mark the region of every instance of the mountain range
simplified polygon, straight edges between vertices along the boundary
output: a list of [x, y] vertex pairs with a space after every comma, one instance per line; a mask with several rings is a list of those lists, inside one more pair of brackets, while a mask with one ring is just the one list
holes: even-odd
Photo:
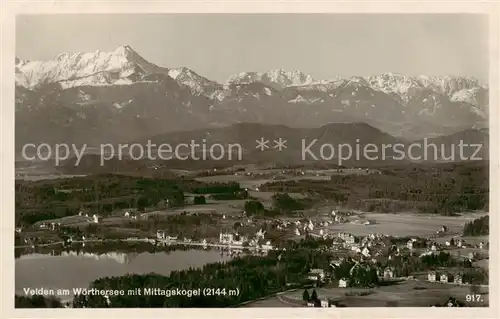
[[[482, 144], [481, 149], [476, 154], [476, 147], [466, 147], [462, 154], [470, 159], [487, 160], [489, 155], [489, 135], [487, 130], [470, 129], [449, 135], [409, 142], [396, 138], [365, 123], [333, 123], [314, 128], [293, 128], [282, 125], [271, 125], [255, 123], [239, 123], [223, 127], [165, 133], [142, 140], [134, 141], [134, 144], [151, 145], [151, 156], [142, 161], [137, 161], [127, 158], [127, 152], [121, 160], [117, 158], [107, 159], [102, 164], [98, 152], [88, 152], [76, 166], [76, 158], [71, 158], [56, 168], [60, 171], [70, 174], [85, 174], [91, 172], [143, 172], [157, 166], [170, 169], [204, 169], [245, 164], [270, 165], [300, 165], [324, 167], [335, 167], [339, 165], [350, 167], [384, 167], [414, 163], [461, 162], [459, 145], [461, 140], [471, 144]], [[208, 150], [214, 144], [226, 145], [222, 159], [214, 159], [209, 153], [204, 160], [192, 159], [191, 150], [186, 148], [180, 150], [179, 156], [185, 156], [189, 159], [180, 160], [170, 153], [162, 153], [164, 158], [172, 155], [172, 159], [161, 159], [156, 151], [156, 146], [166, 142], [171, 145], [190, 144], [192, 140], [201, 146], [203, 142]], [[261, 137], [269, 141], [268, 148], [263, 151], [256, 147]], [[407, 156], [403, 157], [391, 146], [403, 144]], [[363, 151], [368, 144], [377, 145], [377, 150], [366, 155]], [[280, 150], [276, 148], [275, 140], [284, 139], [286, 147]], [[203, 152], [199, 145], [195, 150], [195, 157], [203, 158]], [[241, 147], [241, 158], [237, 148], [230, 148], [229, 145], [238, 143]], [[352, 155], [346, 148], [338, 149], [341, 144], [351, 145]], [[325, 147], [322, 154], [322, 145], [332, 145], [334, 149], [333, 154], [330, 147]], [[221, 151], [217, 147], [213, 156], [219, 156]], [[422, 147], [415, 147], [409, 152], [410, 146], [417, 143]], [[303, 156], [304, 145], [311, 152], [305, 151]], [[232, 149], [232, 156], [228, 154]], [[357, 145], [360, 151], [356, 152]]]
[[15, 59], [16, 98], [16, 144], [18, 148], [26, 143], [55, 143], [59, 142], [96, 144], [134, 141], [169, 132], [220, 128], [239, 123], [257, 123], [298, 128], [316, 128], [332, 123], [365, 123], [394, 137], [409, 140], [453, 134], [465, 130], [486, 128], [488, 121], [488, 87], [473, 78], [454, 76], [408, 76], [390, 73], [375, 75], [328, 79], [318, 79], [299, 71], [272, 70], [267, 72], [244, 72], [231, 76], [224, 84], [213, 81], [186, 67], [171, 68], [159, 66], [146, 60], [129, 46], [122, 46], [111, 52], [63, 53], [48, 61], [30, 61]]

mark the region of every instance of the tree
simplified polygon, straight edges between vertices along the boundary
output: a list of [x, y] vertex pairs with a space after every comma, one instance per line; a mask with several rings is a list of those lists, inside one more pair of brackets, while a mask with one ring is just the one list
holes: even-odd
[[251, 201], [247, 201], [245, 204], [244, 209], [247, 215], [249, 216], [257, 214], [259, 214], [265, 211], [263, 204], [259, 201], [253, 200]]
[[318, 296], [316, 291], [315, 288], [312, 292], [311, 296], [311, 300], [314, 301], [318, 300]]
[[309, 302], [310, 301], [310, 297], [307, 289], [305, 289], [303, 293], [303, 301]]
[[278, 193], [273, 196], [273, 204], [275, 209], [279, 211], [290, 212], [290, 211], [299, 210], [303, 209], [305, 207], [301, 203], [294, 199], [295, 198], [290, 197], [288, 193], [284, 193], [282, 194]]
[[195, 205], [199, 205], [206, 204], [206, 200], [205, 196], [195, 196], [193, 202]]

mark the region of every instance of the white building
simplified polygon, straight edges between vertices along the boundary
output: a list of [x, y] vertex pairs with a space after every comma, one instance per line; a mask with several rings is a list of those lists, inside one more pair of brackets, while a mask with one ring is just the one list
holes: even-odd
[[363, 256], [368, 257], [370, 256], [370, 250], [366, 247], [364, 247], [361, 252]]
[[166, 238], [166, 236], [165, 232], [161, 230], [157, 230], [157, 234], [156, 232], [157, 239], [162, 240]]
[[436, 280], [436, 272], [432, 271], [428, 273], [428, 281], [433, 282], [437, 281]]
[[339, 280], [338, 285], [339, 288], [346, 288], [347, 286], [347, 279], [343, 278]]
[[321, 307], [329, 307], [329, 302], [327, 300], [323, 300], [323, 299], [319, 302], [321, 302]]
[[92, 218], [93, 218], [93, 223], [99, 223], [99, 218], [95, 213]]
[[268, 241], [263, 245], [262, 244], [262, 249], [267, 250], [271, 250], [275, 247], [270, 243], [272, 242]]
[[352, 235], [348, 233], [340, 233], [339, 232], [338, 237], [342, 239], [346, 244], [351, 245], [355, 243], [355, 237]]
[[323, 269], [311, 269], [308, 276], [308, 279], [315, 281], [319, 280], [322, 281], [325, 279], [325, 273]]
[[448, 275], [446, 274], [441, 274], [440, 277], [440, 282], [443, 283], [448, 283], [449, 279]]
[[330, 261], [330, 265], [336, 267], [340, 266], [342, 262], [342, 260], [338, 259], [334, 260], [332, 260]]
[[389, 268], [385, 268], [384, 273], [384, 279], [392, 279], [394, 277], [394, 273], [393, 269], [388, 267]]
[[407, 243], [407, 248], [411, 250], [412, 248], [413, 250], [413, 241], [411, 240], [410, 239]]
[[475, 255], [473, 252], [469, 252], [468, 255], [469, 260], [472, 261], [473, 261], [476, 256]]
[[219, 238], [219, 242], [222, 244], [232, 244], [234, 239], [234, 238], [233, 234], [227, 233], [220, 233]]
[[264, 231], [261, 229], [259, 229], [259, 230], [256, 234], [257, 239], [264, 239], [266, 231]]
[[313, 229], [314, 231], [314, 225], [310, 219], [309, 222], [307, 226], [308, 230], [312, 231]]

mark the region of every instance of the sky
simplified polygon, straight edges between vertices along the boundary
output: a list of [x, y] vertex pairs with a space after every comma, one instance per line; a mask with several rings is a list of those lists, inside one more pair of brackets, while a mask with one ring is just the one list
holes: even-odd
[[250, 71], [263, 72], [273, 69], [298, 70], [311, 75], [318, 80], [328, 80], [338, 76], [369, 75], [390, 72], [408, 75], [454, 75], [475, 77], [486, 84], [488, 80], [488, 16], [459, 14], [269, 14], [131, 14], [124, 15], [93, 14], [77, 15], [21, 15], [16, 18], [16, 56], [21, 59], [32, 60], [49, 60], [63, 52], [75, 52], [114, 51], [118, 46], [128, 45], [150, 62], [169, 68], [185, 66], [210, 79], [223, 83], [233, 74]]

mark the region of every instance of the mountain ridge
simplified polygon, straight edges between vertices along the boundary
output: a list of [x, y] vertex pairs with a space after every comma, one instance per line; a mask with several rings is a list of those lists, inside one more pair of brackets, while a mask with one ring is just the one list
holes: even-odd
[[384, 73], [374, 76], [354, 76], [322, 81], [302, 72], [277, 69], [266, 72], [242, 72], [233, 76], [224, 84], [209, 79], [186, 67], [168, 68], [149, 62], [129, 46], [122, 46], [111, 52], [63, 53], [48, 61], [29, 61], [16, 59], [16, 143], [31, 140], [43, 140], [47, 130], [52, 131], [50, 140], [59, 135], [69, 140], [83, 140], [87, 137], [97, 143], [110, 137], [125, 141], [170, 131], [224, 126], [242, 122], [261, 122], [265, 124], [282, 124], [294, 127], [317, 127], [328, 123], [365, 122], [395, 136], [407, 138], [416, 138], [451, 133], [470, 128], [488, 126], [488, 88], [475, 78], [447, 76], [426, 76], [410, 77], [393, 73]]

